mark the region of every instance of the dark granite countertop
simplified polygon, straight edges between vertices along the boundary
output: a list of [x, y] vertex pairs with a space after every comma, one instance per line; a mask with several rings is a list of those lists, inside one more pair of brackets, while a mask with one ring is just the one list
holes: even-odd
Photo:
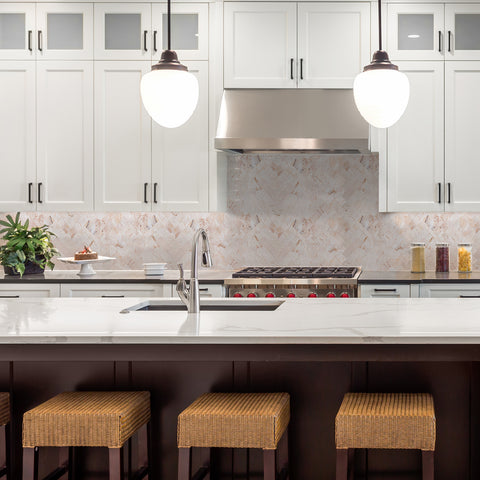
[[469, 273], [447, 272], [449, 273], [437, 273], [434, 271], [430, 271], [420, 274], [407, 271], [362, 271], [358, 281], [359, 284], [408, 284], [431, 283], [480, 283], [480, 271]]

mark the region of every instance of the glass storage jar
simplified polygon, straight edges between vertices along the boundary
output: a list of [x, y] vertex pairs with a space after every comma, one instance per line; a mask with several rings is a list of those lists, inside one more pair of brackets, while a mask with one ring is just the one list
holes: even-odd
[[436, 243], [436, 272], [449, 272], [449, 243]]
[[458, 243], [457, 247], [458, 253], [458, 272], [463, 273], [468, 273], [472, 272], [472, 247], [471, 243]]
[[421, 242], [412, 242], [411, 245], [411, 273], [425, 273], [425, 243]]

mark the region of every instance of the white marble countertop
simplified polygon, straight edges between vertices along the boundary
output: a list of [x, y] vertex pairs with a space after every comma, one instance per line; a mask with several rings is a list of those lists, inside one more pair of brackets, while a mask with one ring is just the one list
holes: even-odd
[[141, 298], [102, 299], [84, 298], [24, 298], [20, 299], [1, 299], [0, 304], [0, 344], [90, 344], [132, 344], [136, 343], [155, 344], [444, 344], [480, 344], [480, 299], [296, 299], [286, 300], [276, 311], [204, 311], [198, 316], [181, 311], [154, 311], [119, 313], [123, 309], [145, 301]]

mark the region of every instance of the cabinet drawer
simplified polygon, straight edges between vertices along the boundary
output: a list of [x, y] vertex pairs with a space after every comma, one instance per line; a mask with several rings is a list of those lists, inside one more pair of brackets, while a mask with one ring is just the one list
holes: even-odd
[[426, 298], [480, 298], [480, 284], [425, 284], [420, 286], [420, 296]]
[[0, 285], [0, 299], [5, 298], [17, 298], [40, 297], [60, 297], [60, 284], [43, 284], [39, 283], [37, 284], [26, 285], [6, 284]]
[[170, 284], [61, 284], [61, 297], [95, 297], [99, 298], [103, 297], [107, 298], [140, 297], [170, 297], [172, 292]]
[[373, 284], [371, 285], [360, 285], [360, 298], [410, 298], [410, 284]]
[[224, 297], [224, 289], [223, 285], [219, 284], [200, 284], [199, 287], [200, 297]]

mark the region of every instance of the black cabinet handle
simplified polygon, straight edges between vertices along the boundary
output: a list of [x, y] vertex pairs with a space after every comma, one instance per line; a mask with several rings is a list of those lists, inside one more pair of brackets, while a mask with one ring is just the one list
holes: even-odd
[[301, 58], [300, 61], [300, 79], [303, 80], [303, 58]]
[[28, 33], [28, 49], [31, 53], [32, 49], [33, 51], [32, 46], [32, 30], [29, 30]]
[[144, 203], [148, 203], [147, 194], [148, 183], [144, 183]]
[[451, 43], [452, 37], [452, 33], [449, 29], [448, 34], [448, 52], [451, 52]]
[[126, 296], [122, 295], [102, 295], [101, 298], [123, 298]]
[[451, 204], [451, 183], [447, 183], [447, 203]]
[[38, 32], [38, 49], [39, 51], [43, 51], [42, 38], [42, 32], [40, 29]]
[[208, 292], [209, 290], [209, 288], [207, 287], [203, 288], [199, 288], [199, 291], [202, 292]]
[[459, 295], [459, 298], [480, 298], [480, 295]]
[[439, 181], [438, 186], [438, 202], [436, 203], [441, 203], [441, 184]]
[[290, 60], [290, 79], [293, 80], [294, 78], [294, 60], [292, 57]]
[[148, 31], [146, 29], [143, 34], [144, 46], [144, 51], [146, 52], [148, 51], [147, 44], [147, 35]]
[[156, 29], [153, 33], [153, 48], [154, 52], [157, 52], [157, 33]]
[[20, 298], [20, 296], [18, 295], [0, 295], [0, 298]]
[[377, 292], [395, 292], [398, 290], [395, 288], [375, 288], [374, 291]]
[[32, 191], [33, 183], [29, 182], [31, 183], [28, 183], [28, 203], [33, 203], [32, 196]]
[[154, 183], [153, 187], [154, 203], [156, 204], [158, 203], [157, 198], [157, 193], [158, 183]]
[[438, 31], [438, 50], [441, 54], [442, 50], [442, 32], [440, 31]]
[[42, 185], [44, 185], [40, 182], [37, 187], [37, 200], [39, 204], [42, 204], [44, 202], [41, 199], [41, 193]]

